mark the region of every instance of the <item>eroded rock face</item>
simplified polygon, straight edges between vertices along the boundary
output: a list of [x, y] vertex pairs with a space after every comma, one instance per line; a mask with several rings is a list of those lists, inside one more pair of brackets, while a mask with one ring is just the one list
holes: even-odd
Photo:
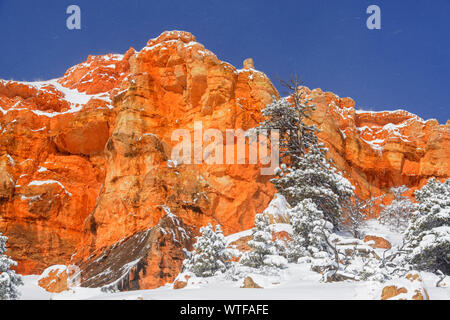
[[[404, 110], [380, 112], [355, 111], [355, 102], [349, 98], [341, 98], [334, 94], [317, 89], [311, 90], [307, 88], [302, 88], [318, 109], [312, 114], [312, 121], [321, 131], [319, 135], [329, 149], [329, 156], [334, 160], [335, 164], [356, 187], [356, 191], [362, 198], [378, 196], [387, 193], [392, 186], [405, 185], [411, 189], [408, 195], [412, 196], [414, 190], [424, 185], [431, 176], [445, 179], [450, 176], [450, 120], [445, 125], [441, 125], [435, 120], [426, 121]], [[392, 200], [387, 197], [386, 201]]]
[[[2, 166], [0, 172], [1, 218], [0, 227], [9, 237], [9, 254], [18, 260], [20, 273], [41, 273], [48, 265], [76, 263], [85, 267], [86, 286], [97, 271], [89, 264], [121, 241], [157, 228], [168, 209], [195, 231], [209, 222], [221, 223], [226, 233], [251, 228], [256, 212], [261, 212], [272, 198], [274, 189], [268, 182], [269, 177], [260, 177], [259, 166], [241, 165], [200, 165], [170, 167], [173, 129], [181, 128], [192, 131], [194, 121], [201, 121], [204, 129], [215, 128], [223, 131], [235, 128], [249, 129], [261, 121], [260, 111], [277, 93], [270, 81], [263, 73], [255, 70], [238, 70], [219, 59], [195, 40], [191, 34], [183, 32], [167, 32], [152, 40], [137, 54], [132, 48], [124, 55], [90, 56], [86, 62], [69, 69], [61, 79], [36, 83], [0, 82]], [[159, 272], [162, 267], [157, 262], [148, 273], [139, 276], [139, 287], [146, 288], [163, 284], [177, 274], [181, 265], [176, 263], [169, 271]], [[182, 252], [150, 247], [162, 257], [172, 258]], [[143, 270], [139, 265], [136, 270], [130, 270], [126, 277], [133, 278]], [[136, 281], [127, 279], [121, 288], [134, 288]], [[116, 276], [95, 285], [105, 285], [116, 280]], [[163, 234], [152, 235], [156, 241], [164, 241]]]
[[175, 215], [167, 213], [155, 227], [134, 234], [91, 256], [80, 264], [81, 274], [81, 286], [88, 287], [103, 287], [115, 290], [134, 290], [155, 288], [172, 282], [180, 271], [184, 257], [183, 249], [192, 250], [192, 242], [194, 235], [190, 227], [180, 222]]
[[[255, 70], [253, 61], [249, 59], [240, 70], [220, 60], [187, 32], [171, 31], [151, 40], [137, 53], [132, 47], [123, 55], [90, 56], [85, 62], [70, 68], [61, 79], [29, 83], [0, 80], [0, 231], [8, 235], [8, 254], [19, 262], [18, 271], [24, 274], [39, 274], [50, 265], [74, 263], [83, 267], [82, 284], [86, 286], [104, 286], [115, 284], [121, 289], [150, 288], [172, 281], [181, 268], [182, 246], [162, 230], [168, 213], [175, 215], [192, 238], [182, 245], [190, 245], [199, 227], [208, 223], [221, 224], [226, 235], [253, 227], [254, 216], [266, 208], [275, 193], [268, 176], [260, 176], [260, 165], [174, 165], [171, 158], [171, 150], [178, 141], [171, 140], [174, 129], [187, 129], [193, 138], [194, 122], [200, 121], [204, 129], [248, 129], [254, 127], [262, 120], [261, 109], [279, 94], [264, 73]], [[377, 195], [392, 186], [404, 184], [414, 188], [423, 185], [430, 176], [449, 178], [449, 123], [441, 125], [434, 121], [424, 121], [404, 111], [379, 113], [355, 112], [353, 99], [304, 88], [318, 106], [312, 120], [323, 130], [320, 136], [330, 149], [330, 155], [349, 178], [363, 197]], [[114, 260], [110, 254], [121, 256], [129, 253], [131, 243], [140, 248], [134, 256], [139, 261], [129, 268], [121, 268], [132, 261]], [[115, 272], [108, 276], [95, 263], [102, 258]]]
[[130, 57], [129, 88], [115, 99], [116, 116], [113, 130], [105, 148], [106, 174], [102, 192], [92, 213], [88, 218], [85, 230], [89, 234], [82, 246], [91, 250], [100, 250], [130, 235], [155, 226], [165, 211], [160, 208], [165, 205], [185, 223], [196, 229], [210, 222], [221, 224], [227, 233], [252, 227], [255, 213], [262, 211], [272, 197], [273, 189], [268, 182], [269, 178], [260, 176], [259, 166], [225, 165], [183, 165], [175, 167], [170, 165], [172, 147], [177, 143], [172, 141], [172, 132], [177, 129], [186, 129], [192, 132], [195, 121], [201, 122], [204, 132], [209, 128], [220, 129], [223, 133], [227, 129], [248, 129], [254, 127], [261, 119], [260, 111], [277, 93], [267, 77], [262, 73], [253, 70], [239, 71], [232, 66], [219, 60], [215, 55], [196, 42], [191, 34], [183, 32], [168, 32], [155, 39], [150, 40], [144, 49]]
[[[47, 266], [62, 264], [68, 265], [83, 235], [84, 221], [94, 208], [104, 180], [106, 168], [103, 150], [114, 124], [115, 112], [109, 91], [101, 91], [102, 81], [93, 82], [89, 79], [95, 71], [111, 64], [122, 64], [122, 72], [127, 73], [127, 63], [123, 62], [122, 56], [98, 56], [90, 65], [84, 63], [69, 69], [77, 76], [68, 82], [69, 76], [54, 80], [29, 83], [0, 80], [0, 228], [9, 238], [8, 253], [18, 261], [18, 272], [25, 274], [40, 274]], [[83, 86], [90, 84], [97, 87], [92, 94], [83, 93]], [[60, 83], [64, 83], [72, 88], [65, 87]], [[113, 74], [105, 82], [114, 78]], [[121, 79], [116, 79], [115, 86]]]

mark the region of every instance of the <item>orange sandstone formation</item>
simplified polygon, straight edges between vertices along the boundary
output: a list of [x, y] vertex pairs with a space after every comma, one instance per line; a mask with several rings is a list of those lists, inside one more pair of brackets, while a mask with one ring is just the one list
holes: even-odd
[[349, 98], [340, 98], [334, 94], [327, 92], [323, 93], [320, 89], [311, 90], [304, 88], [317, 106], [316, 110], [313, 115], [313, 121], [321, 130], [320, 136], [330, 150], [329, 155], [356, 187], [359, 194], [364, 198], [370, 196], [377, 196], [386, 192], [392, 186], [406, 185], [411, 188], [409, 195], [417, 188], [423, 186], [430, 177], [448, 178], [450, 174], [450, 120], [444, 125], [440, 125], [435, 119], [426, 121], [415, 115], [403, 110], [379, 112], [368, 112], [355, 110], [355, 102]]
[[44, 289], [49, 292], [58, 293], [69, 290], [68, 280], [69, 278], [68, 271], [66, 266], [51, 266], [45, 270], [38, 280], [38, 285]]
[[[246, 60], [243, 69], [238, 69], [216, 57], [187, 32], [171, 31], [151, 40], [138, 52], [131, 48], [123, 55], [89, 56], [86, 62], [70, 68], [62, 78], [48, 81], [27, 83], [0, 80], [0, 231], [8, 235], [8, 254], [19, 262], [18, 271], [24, 274], [40, 273], [49, 265], [76, 264], [82, 269], [82, 284], [86, 286], [116, 285], [121, 289], [153, 288], [172, 281], [179, 272], [183, 258], [183, 248], [190, 248], [198, 228], [210, 222], [222, 225], [226, 234], [252, 228], [255, 214], [264, 210], [275, 193], [268, 176], [260, 176], [260, 165], [209, 165], [205, 164], [177, 165], [171, 161], [171, 150], [178, 141], [172, 141], [171, 136], [175, 128], [193, 131], [194, 121], [201, 121], [204, 129], [250, 129], [262, 120], [261, 109], [279, 94], [265, 74], [254, 69], [253, 59]], [[401, 183], [416, 189], [431, 177], [446, 178], [450, 176], [450, 122], [441, 126], [434, 120], [425, 121], [405, 111], [382, 112], [378, 113], [355, 111], [354, 100], [304, 88], [317, 106], [311, 120], [322, 130], [320, 137], [330, 149], [330, 156], [335, 163], [354, 184], [362, 197], [376, 196]]]

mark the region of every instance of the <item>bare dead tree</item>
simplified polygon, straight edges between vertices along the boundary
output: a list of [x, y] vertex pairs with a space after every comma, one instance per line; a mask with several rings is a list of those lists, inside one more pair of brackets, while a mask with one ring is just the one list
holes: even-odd
[[401, 275], [404, 276], [409, 270], [401, 266], [400, 266], [393, 262], [395, 258], [402, 254], [406, 254], [410, 252], [411, 250], [407, 248], [408, 246], [408, 242], [404, 239], [403, 238], [402, 245], [395, 251], [388, 255], [385, 254], [390, 251], [392, 249], [388, 249], [383, 252], [383, 254], [380, 265], [378, 266], [381, 268], [387, 268], [385, 267], [395, 268], [389, 273], [394, 274], [398, 272], [402, 272]]
[[331, 243], [326, 234], [325, 229], [325, 222], [321, 229], [321, 234], [324, 240], [329, 247], [330, 248], [331, 248], [334, 254], [335, 264], [335, 265], [330, 269], [334, 271], [330, 278], [333, 279], [337, 278], [336, 277], [336, 275], [339, 269], [340, 261], [339, 257], [339, 253], [337, 249], [336, 242], [334, 243], [334, 247]]
[[[300, 90], [302, 83], [296, 72], [291, 76], [289, 81], [285, 81], [279, 78], [281, 85], [289, 91], [290, 97], [290, 101], [297, 115], [297, 118], [302, 120], [310, 118], [310, 112], [316, 109], [315, 105], [309, 105], [305, 108], [301, 105], [307, 105], [308, 101], [306, 97], [306, 93], [304, 90]], [[292, 128], [288, 128], [288, 131], [294, 130], [297, 134], [290, 135], [289, 144], [291, 144], [291, 148], [282, 152], [282, 154], [285, 154], [288, 161], [292, 161], [291, 156], [302, 156], [306, 151], [304, 138], [308, 137], [308, 133], [317, 131], [314, 127], [302, 125], [304, 126], [296, 126]], [[282, 131], [287, 128], [280, 128]]]
[[342, 216], [343, 223], [348, 226], [349, 230], [355, 238], [361, 238], [361, 234], [360, 230], [365, 217], [361, 208], [361, 201], [359, 197], [356, 196], [352, 199], [348, 199], [343, 203], [342, 208], [343, 215]]
[[355, 245], [352, 251], [351, 249], [349, 254], [348, 250], [347, 252], [346, 250], [340, 251], [339, 252], [343, 257], [342, 259], [344, 267], [343, 271], [345, 271], [351, 263], [352, 260], [355, 259], [357, 251], [357, 245]]
[[381, 195], [379, 196], [370, 198], [365, 200], [362, 204], [363, 210], [368, 218], [372, 218], [372, 217], [376, 216], [377, 211], [379, 208], [381, 203], [385, 196], [386, 195]]
[[384, 197], [382, 196], [366, 199], [364, 200], [357, 196], [355, 196], [350, 199], [347, 199], [342, 205], [342, 209], [343, 213], [342, 218], [342, 222], [347, 226], [349, 230], [355, 238], [361, 239], [362, 237], [361, 229], [364, 222], [367, 218], [373, 217], [377, 209], [377, 202], [381, 200]]
[[[406, 244], [408, 244], [404, 238], [402, 241], [402, 245], [394, 252], [388, 256], [384, 259], [383, 260], [383, 266], [388, 262], [392, 262], [395, 258], [401, 254], [409, 252], [410, 251], [404, 248], [408, 245]], [[389, 249], [385, 251], [388, 251], [392, 249]]]

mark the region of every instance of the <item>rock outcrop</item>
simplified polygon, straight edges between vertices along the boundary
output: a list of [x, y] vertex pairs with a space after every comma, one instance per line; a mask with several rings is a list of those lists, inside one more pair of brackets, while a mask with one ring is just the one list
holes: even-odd
[[[262, 120], [261, 109], [279, 94], [265, 74], [256, 70], [252, 59], [248, 59], [240, 70], [220, 60], [187, 32], [170, 31], [150, 40], [141, 51], [130, 48], [124, 55], [89, 56], [87, 61], [71, 68], [60, 79], [38, 82], [0, 81], [0, 231], [8, 235], [8, 254], [18, 261], [18, 272], [25, 274], [40, 274], [47, 266], [77, 264], [82, 270], [82, 286], [115, 286], [122, 290], [157, 287], [173, 280], [180, 270], [184, 247], [190, 247], [199, 227], [208, 223], [221, 224], [226, 235], [253, 227], [254, 216], [266, 208], [275, 193], [268, 177], [260, 174], [260, 165], [240, 164], [209, 165], [205, 163], [180, 166], [171, 159], [171, 151], [178, 141], [171, 141], [175, 129], [186, 129], [193, 136], [194, 122], [201, 122], [204, 132], [211, 127], [224, 133], [228, 129], [251, 129]], [[326, 143], [337, 166], [356, 185], [358, 193], [363, 197], [379, 195], [390, 187], [403, 184], [416, 189], [431, 177], [446, 178], [450, 176], [450, 122], [441, 126], [435, 120], [425, 121], [405, 111], [375, 113], [355, 111], [355, 103], [349, 98], [340, 98], [331, 93], [304, 88], [317, 107], [311, 119], [322, 131], [319, 136]], [[213, 154], [204, 154], [206, 160]]]
[[422, 280], [418, 274], [410, 273], [403, 278], [398, 279], [394, 281], [394, 284], [383, 287], [381, 294], [381, 300], [429, 300], [429, 296], [427, 290], [424, 288]]
[[391, 249], [392, 246], [390, 242], [384, 238], [382, 237], [371, 235], [366, 235], [364, 238], [364, 242], [370, 242], [370, 244], [369, 245], [374, 248]]
[[242, 287], [240, 288], [248, 288], [259, 289], [264, 288], [259, 285], [249, 276], [248, 276], [244, 279]]
[[[444, 125], [440, 125], [435, 119], [426, 121], [415, 115], [403, 110], [379, 112], [369, 112], [355, 110], [355, 102], [350, 98], [341, 98], [334, 94], [317, 89], [311, 90], [304, 88], [307, 97], [312, 99], [312, 103], [316, 105], [316, 110], [312, 115], [312, 121], [321, 131], [319, 135], [329, 149], [329, 156], [334, 160], [335, 164], [355, 186], [358, 194], [363, 198], [378, 196], [389, 192], [390, 187], [404, 185], [411, 188], [408, 195], [412, 196], [414, 190], [424, 185], [430, 177], [435, 177], [445, 179], [450, 176], [450, 120]], [[387, 196], [386, 201], [393, 200]]]
[[67, 267], [63, 265], [57, 265], [55, 266], [51, 266], [46, 269], [38, 279], [38, 285], [44, 289], [49, 292], [58, 293], [69, 290], [68, 279], [69, 277]]

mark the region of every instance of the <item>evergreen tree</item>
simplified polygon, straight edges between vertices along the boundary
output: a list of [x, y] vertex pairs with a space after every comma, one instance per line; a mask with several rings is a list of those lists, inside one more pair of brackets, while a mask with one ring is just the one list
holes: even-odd
[[255, 217], [255, 226], [252, 231], [253, 239], [247, 243], [252, 250], [246, 252], [241, 258], [240, 263], [246, 266], [256, 268], [260, 268], [266, 266], [270, 267], [283, 268], [287, 262], [285, 258], [279, 255], [278, 246], [277, 242], [272, 241], [272, 232], [269, 217], [263, 214], [257, 214]]
[[328, 252], [329, 249], [324, 237], [331, 233], [333, 226], [330, 222], [326, 221], [323, 214], [311, 199], [303, 200], [293, 208], [289, 210], [290, 221], [292, 226], [293, 231], [287, 252], [288, 260], [295, 262], [302, 257], [310, 257], [316, 255], [321, 252]]
[[20, 294], [18, 287], [23, 284], [22, 277], [13, 270], [10, 269], [18, 264], [6, 255], [6, 247], [7, 237], [0, 234], [0, 300], [14, 300], [19, 298]]
[[212, 276], [218, 272], [218, 271], [225, 272], [231, 256], [226, 248], [226, 240], [221, 230], [220, 225], [217, 225], [215, 231], [210, 223], [207, 226], [200, 228], [201, 236], [197, 237], [197, 241], [194, 245], [194, 250], [189, 258], [185, 261], [184, 265], [186, 269], [192, 272], [197, 276], [202, 277], [207, 277]]
[[316, 108], [310, 104], [311, 99], [307, 98], [304, 91], [298, 86], [299, 82], [295, 79], [289, 84], [284, 84], [293, 92], [289, 98], [283, 98], [267, 106], [262, 112], [267, 119], [259, 125], [258, 130], [278, 129], [279, 133], [280, 158], [282, 163], [277, 173], [281, 177], [271, 180], [281, 194], [285, 196], [289, 203], [294, 206], [305, 199], [311, 199], [324, 214], [326, 219], [332, 222], [335, 227], [339, 224], [341, 210], [341, 204], [353, 195], [353, 186], [338, 172], [333, 168], [325, 157], [327, 150], [318, 140], [316, 134], [318, 130], [314, 125], [307, 125], [305, 121], [310, 117], [310, 113]]
[[383, 207], [383, 209], [380, 213], [379, 221], [384, 224], [388, 224], [397, 228], [398, 229], [402, 229], [406, 228], [409, 221], [413, 213], [416, 209], [416, 205], [409, 200], [410, 199], [402, 194], [409, 190], [406, 186], [392, 187], [390, 190], [394, 197], [393, 201], [388, 205]]
[[438, 270], [448, 275], [450, 274], [450, 179], [442, 183], [433, 178], [422, 189], [415, 192], [416, 199], [418, 200], [419, 214], [415, 215], [411, 221], [405, 233], [405, 237], [408, 241], [410, 252], [407, 256], [407, 260], [415, 267], [421, 270], [427, 270], [433, 272], [438, 272]]
[[427, 184], [420, 189], [415, 191], [415, 197], [419, 203], [418, 209], [421, 214], [429, 213], [434, 206], [437, 205], [442, 208], [446, 208], [450, 207], [450, 179], [448, 179], [442, 183], [434, 178], [430, 178]]
[[297, 205], [301, 200], [310, 199], [316, 204], [317, 208], [325, 214], [325, 219], [333, 223], [333, 227], [337, 227], [341, 221], [342, 206], [353, 194], [353, 186], [327, 161], [321, 149], [315, 145], [311, 145], [308, 152], [301, 158], [297, 160], [296, 168], [287, 168], [282, 176], [276, 180], [276, 186], [285, 197], [290, 200], [291, 205]]

